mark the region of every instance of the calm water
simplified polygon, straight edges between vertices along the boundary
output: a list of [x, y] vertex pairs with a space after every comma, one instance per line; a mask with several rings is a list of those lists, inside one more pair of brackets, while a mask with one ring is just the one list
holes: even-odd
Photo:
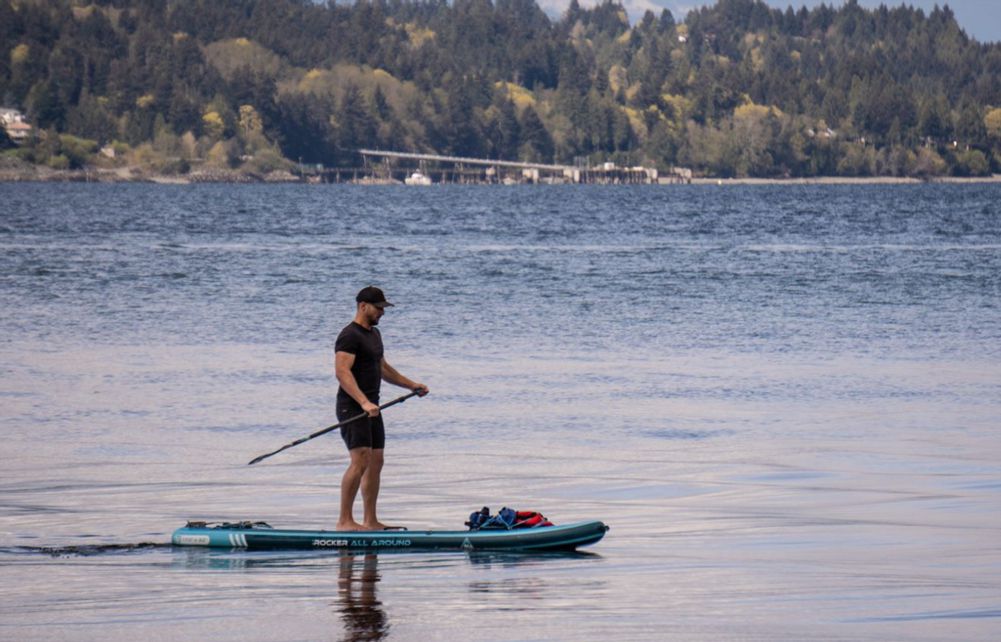
[[[856, 186], [561, 188], [274, 186], [0, 185], [0, 640], [337, 640], [374, 639], [995, 640], [1001, 632], [1001, 186]], [[390, 363], [431, 387], [432, 395], [386, 411], [390, 437], [381, 506], [382, 519], [415, 527], [455, 528], [480, 505], [538, 509], [558, 523], [598, 517], [613, 526], [605, 540], [579, 555], [242, 553], [172, 550], [168, 534], [187, 519], [261, 519], [277, 526], [331, 527], [346, 456], [338, 437], [318, 439], [249, 468], [246, 461], [334, 421], [333, 338], [353, 314], [353, 294], [369, 282], [381, 285], [396, 304], [381, 322]]]

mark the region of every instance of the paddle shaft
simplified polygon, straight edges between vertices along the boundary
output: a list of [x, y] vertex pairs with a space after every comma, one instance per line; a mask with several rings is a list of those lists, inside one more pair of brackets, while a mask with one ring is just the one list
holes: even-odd
[[[247, 464], [252, 465], [283, 451], [330, 432], [352, 422], [359, 420], [368, 416], [368, 412], [363, 413], [316, 432], [287, 444], [272, 452], [256, 457]], [[396, 404], [401, 403], [414, 396], [420, 394], [416, 390], [379, 406], [380, 411]]]

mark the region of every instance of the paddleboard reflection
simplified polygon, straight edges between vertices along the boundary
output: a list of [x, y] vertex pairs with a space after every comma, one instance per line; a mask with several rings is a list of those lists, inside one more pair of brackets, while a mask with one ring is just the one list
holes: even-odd
[[[399, 614], [410, 612], [414, 607], [410, 599], [422, 600], [429, 585], [434, 585], [440, 600], [453, 601], [457, 604], [485, 599], [508, 610], [534, 607], [537, 601], [566, 591], [561, 574], [550, 578], [551, 569], [603, 562], [603, 556], [592, 551], [523, 553], [481, 551], [426, 553], [402, 552], [290, 551], [257, 551], [213, 549], [193, 547], [175, 549], [173, 565], [183, 571], [224, 573], [213, 580], [213, 595], [219, 596], [220, 587], [228, 586], [230, 591], [222, 596], [228, 601], [245, 586], [260, 584], [259, 574], [281, 578], [282, 595], [269, 593], [268, 599], [318, 600], [329, 605], [342, 627], [339, 640], [382, 640], [390, 637], [391, 615], [403, 618], [403, 629], [396, 628], [397, 636], [406, 628], [408, 616]], [[608, 589], [600, 582], [592, 587], [602, 595]]]

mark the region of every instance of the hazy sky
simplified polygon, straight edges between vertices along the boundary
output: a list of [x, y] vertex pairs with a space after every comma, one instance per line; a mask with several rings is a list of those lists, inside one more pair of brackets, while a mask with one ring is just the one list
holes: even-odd
[[[1001, 42], [1001, 0], [897, 0], [859, 0], [859, 4], [865, 7], [874, 8], [882, 4], [892, 8], [904, 4], [923, 9], [927, 14], [937, 5], [941, 6], [948, 5], [953, 11], [958, 22], [968, 35], [982, 42]], [[695, 7], [714, 4], [713, 0], [623, 0], [623, 4], [629, 12], [634, 23], [648, 9], [659, 15], [662, 8], [669, 9], [677, 22], [683, 20], [688, 11]], [[783, 9], [791, 5], [796, 9], [804, 5], [811, 7], [821, 4], [822, 0], [765, 0], [770, 6]], [[538, 0], [540, 5], [549, 12], [558, 15], [564, 11], [569, 4], [569, 0]], [[826, 0], [826, 5], [838, 7], [843, 4], [845, 0]], [[577, 0], [582, 7], [595, 4], [601, 0]]]

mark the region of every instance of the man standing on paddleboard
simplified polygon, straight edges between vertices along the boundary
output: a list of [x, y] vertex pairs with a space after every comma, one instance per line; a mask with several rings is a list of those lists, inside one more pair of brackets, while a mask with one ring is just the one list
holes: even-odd
[[[368, 413], [367, 417], [347, 424], [339, 429], [350, 453], [350, 465], [344, 473], [341, 484], [340, 513], [336, 529], [340, 531], [361, 530], [383, 530], [388, 528], [377, 520], [376, 507], [384, 459], [385, 431], [379, 407], [379, 394], [382, 381], [415, 391], [422, 397], [429, 393], [427, 386], [407, 378], [390, 365], [385, 359], [382, 338], [377, 326], [387, 307], [393, 306], [386, 298], [382, 290], [372, 285], [360, 290], [356, 297], [356, 314], [352, 322], [341, 331], [335, 343], [335, 368], [339, 386], [336, 409], [338, 420], [343, 421], [362, 413]], [[353, 518], [353, 504], [360, 487], [363, 504], [363, 520], [360, 524]]]

